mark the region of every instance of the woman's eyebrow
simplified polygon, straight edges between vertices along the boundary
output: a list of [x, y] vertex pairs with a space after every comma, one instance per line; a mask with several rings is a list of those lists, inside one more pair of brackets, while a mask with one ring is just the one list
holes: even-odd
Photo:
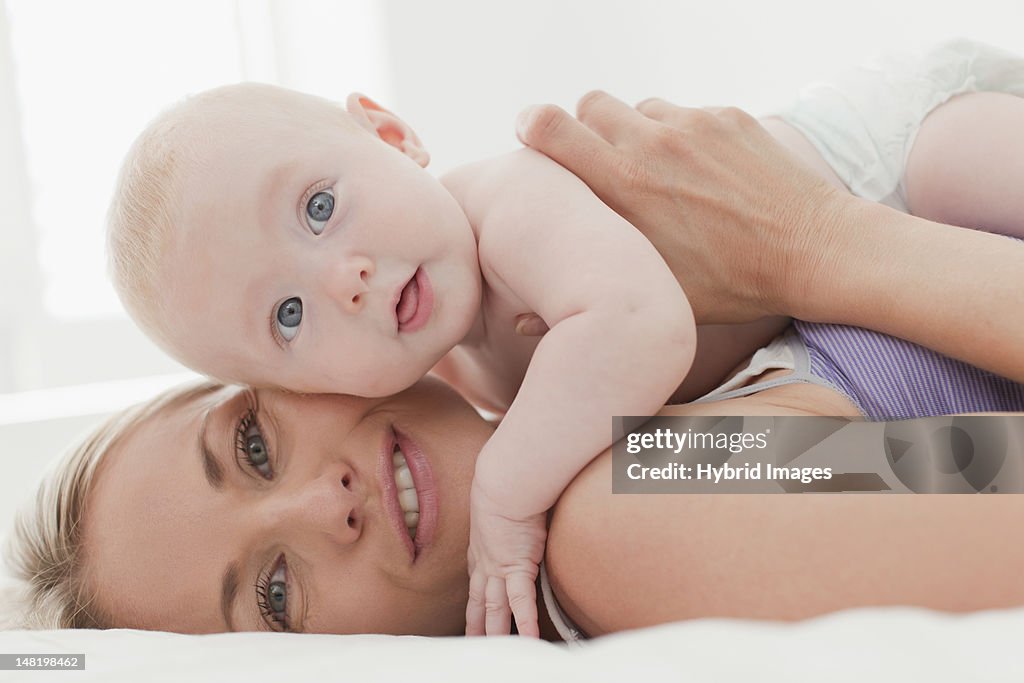
[[[216, 406], [212, 406], [204, 413], [199, 432], [199, 451], [203, 470], [210, 487], [219, 492], [223, 489], [224, 475], [223, 468], [210, 447], [207, 436], [211, 414]], [[226, 568], [221, 581], [221, 608], [226, 630], [231, 633], [236, 630], [233, 623], [232, 616], [240, 582], [240, 565], [236, 562], [230, 562]]]
[[212, 407], [207, 409], [204, 415], [200, 426], [199, 435], [199, 451], [204, 474], [211, 488], [218, 492], [223, 489], [224, 476], [224, 472], [223, 468], [210, 448], [207, 437], [209, 421], [212, 411]]
[[230, 563], [226, 569], [222, 578], [221, 597], [221, 606], [222, 612], [227, 632], [233, 632], [236, 630], [232, 622], [232, 615], [234, 603], [237, 595], [239, 584], [239, 567], [237, 563]]

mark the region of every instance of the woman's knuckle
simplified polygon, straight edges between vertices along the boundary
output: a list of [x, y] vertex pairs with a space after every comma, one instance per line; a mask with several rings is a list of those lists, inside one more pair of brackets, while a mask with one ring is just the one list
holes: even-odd
[[756, 120], [742, 109], [734, 106], [723, 108], [719, 116], [723, 119], [734, 126], [745, 127]]
[[679, 143], [679, 141], [685, 134], [681, 131], [669, 125], [657, 125], [652, 132], [652, 141], [656, 149], [672, 148]]
[[695, 132], [699, 135], [700, 131], [694, 131], [690, 128], [678, 128], [671, 125], [661, 125], [653, 134], [653, 146], [650, 152], [654, 155], [667, 155], [673, 158], [685, 157], [689, 153], [691, 144], [690, 140]]
[[649, 161], [646, 155], [640, 155], [639, 157], [635, 156], [624, 159], [620, 166], [623, 186], [629, 191], [634, 192], [647, 190], [650, 184]]
[[636, 105], [637, 111], [646, 115], [653, 113], [655, 109], [663, 106], [663, 101], [659, 98], [651, 97], [643, 100]]
[[593, 115], [600, 102], [606, 97], [606, 92], [597, 89], [586, 92], [578, 101], [576, 109], [577, 111], [577, 118], [582, 121], [587, 117]]
[[532, 139], [545, 140], [556, 136], [568, 115], [558, 106], [551, 104], [537, 105], [531, 116], [528, 135]]
[[719, 123], [716, 115], [703, 109], [693, 109], [689, 114], [687, 124], [688, 127], [700, 133], [706, 132], [714, 128]]

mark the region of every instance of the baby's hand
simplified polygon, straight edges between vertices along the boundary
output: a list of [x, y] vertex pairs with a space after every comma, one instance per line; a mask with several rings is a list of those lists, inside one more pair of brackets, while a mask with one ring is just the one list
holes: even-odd
[[535, 584], [546, 541], [545, 514], [541, 513], [522, 519], [515, 519], [505, 515], [474, 479], [470, 497], [471, 523], [468, 563], [470, 578], [469, 598], [466, 614], [466, 635], [506, 635], [510, 633], [510, 617], [514, 615], [519, 635], [539, 638], [539, 631]]
[[525, 313], [518, 315], [515, 319], [515, 334], [522, 336], [542, 336], [548, 332], [549, 328], [543, 319], [535, 313]]

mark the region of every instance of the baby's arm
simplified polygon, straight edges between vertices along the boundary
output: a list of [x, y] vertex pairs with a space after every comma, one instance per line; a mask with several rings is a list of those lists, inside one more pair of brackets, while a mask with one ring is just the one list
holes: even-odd
[[[479, 198], [464, 205], [480, 234], [480, 264], [494, 296], [507, 296], [540, 315], [550, 328], [537, 346], [515, 400], [477, 460], [473, 500], [506, 519], [525, 520], [544, 515], [575, 475], [612, 441], [611, 416], [656, 413], [686, 374], [694, 354], [695, 330], [690, 306], [667, 265], [647, 239], [600, 201], [573, 174], [532, 150], [522, 150], [494, 163], [490, 174], [477, 182], [488, 189], [474, 194]], [[474, 622], [474, 604], [482, 608], [484, 587], [472, 581], [467, 632], [482, 632], [480, 620]], [[526, 566], [515, 585], [531, 592], [539, 553], [532, 568]], [[498, 559], [487, 575], [513, 576], [508, 561]], [[508, 630], [488, 609], [487, 633]], [[508, 593], [522, 630], [512, 583], [508, 578]], [[490, 543], [484, 528], [470, 544]], [[480, 506], [474, 505], [473, 524], [483, 524]], [[496, 598], [487, 590], [486, 601], [493, 604]]]
[[[611, 443], [611, 415], [648, 415], [657, 411], [685, 375], [694, 354], [694, 325], [686, 298], [660, 255], [640, 233], [596, 198], [580, 180], [543, 156], [523, 149], [500, 162], [504, 188], [492, 195], [480, 226], [480, 261], [486, 277], [498, 291], [505, 288], [543, 318], [551, 329], [539, 343], [513, 405], [478, 460], [477, 473], [486, 482], [500, 485], [509, 511], [524, 515], [548, 510], [574, 475], [595, 455]], [[530, 485], [521, 489], [506, 487], [511, 480]]]

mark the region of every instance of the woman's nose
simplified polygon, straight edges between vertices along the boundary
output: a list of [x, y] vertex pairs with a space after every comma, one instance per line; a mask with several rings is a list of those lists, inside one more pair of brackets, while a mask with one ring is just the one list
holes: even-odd
[[361, 536], [366, 508], [365, 499], [354, 490], [351, 471], [331, 468], [317, 476], [300, 482], [295, 486], [283, 486], [269, 494], [264, 511], [268, 516], [267, 523], [284, 529], [287, 535], [292, 538], [309, 534], [319, 536], [326, 535], [345, 545], [355, 542]]
[[365, 304], [365, 296], [369, 289], [369, 281], [375, 271], [375, 266], [373, 260], [364, 256], [350, 256], [338, 262], [336, 261], [326, 264], [322, 276], [322, 285], [328, 294], [344, 311], [354, 314], [362, 310]]

